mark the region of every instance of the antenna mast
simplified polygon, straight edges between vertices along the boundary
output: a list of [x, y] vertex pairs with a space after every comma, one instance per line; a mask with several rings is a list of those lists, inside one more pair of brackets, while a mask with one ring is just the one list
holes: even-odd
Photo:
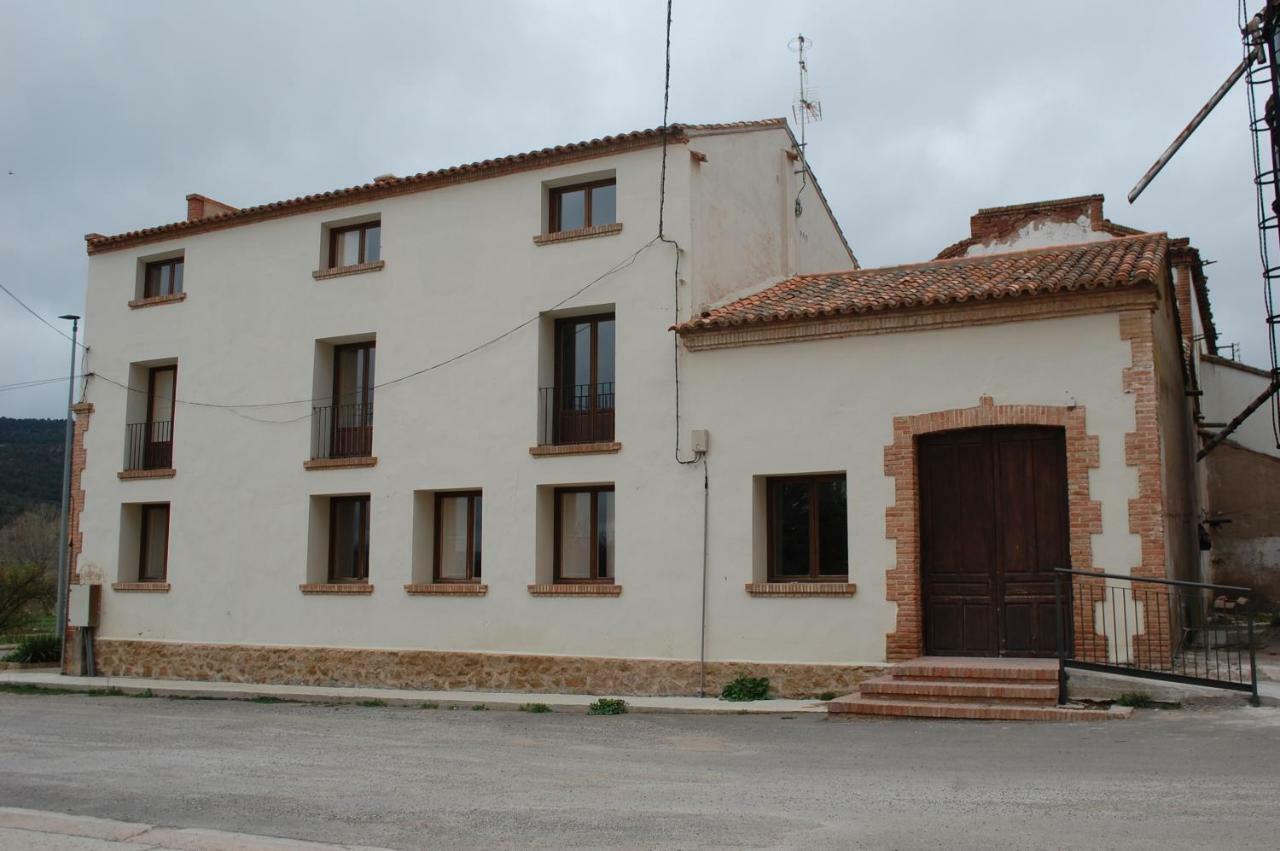
[[795, 216], [799, 217], [803, 210], [800, 197], [807, 185], [808, 168], [806, 155], [807, 143], [807, 124], [822, 120], [821, 102], [813, 97], [813, 93], [808, 84], [808, 74], [806, 52], [813, 47], [813, 41], [800, 34], [788, 43], [789, 49], [798, 54], [799, 86], [797, 97], [792, 107], [793, 118], [799, 126], [800, 136], [799, 149], [801, 184], [795, 200]]

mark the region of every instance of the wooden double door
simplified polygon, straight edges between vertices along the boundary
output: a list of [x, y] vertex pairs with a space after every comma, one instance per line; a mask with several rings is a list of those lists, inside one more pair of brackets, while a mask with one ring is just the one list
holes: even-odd
[[999, 427], [956, 431], [922, 436], [917, 443], [918, 456], [922, 606], [925, 652], [934, 655], [995, 656], [1053, 656], [1056, 652], [1054, 568], [1069, 567], [1069, 521], [1064, 431], [1056, 427]]

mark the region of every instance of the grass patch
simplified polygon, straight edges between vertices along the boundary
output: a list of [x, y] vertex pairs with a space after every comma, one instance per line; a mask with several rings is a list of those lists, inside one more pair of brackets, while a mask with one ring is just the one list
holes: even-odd
[[544, 703], [526, 703], [519, 706], [520, 711], [537, 714], [553, 712], [552, 711], [551, 707]]
[[471, 710], [476, 711], [487, 711], [488, 707], [484, 704], [475, 704], [471, 706]]
[[53, 689], [34, 685], [15, 683], [4, 683], [0, 685], [0, 693], [24, 695], [72, 694], [81, 692], [59, 689]]
[[257, 695], [249, 699], [249, 702], [260, 704], [276, 704], [285, 702], [285, 700], [279, 697], [271, 695]]
[[130, 694], [128, 696], [136, 698], [153, 698], [155, 696], [152, 690], [148, 688], [142, 691]]
[[103, 689], [92, 689], [84, 691], [83, 694], [94, 697], [112, 697], [125, 696], [125, 692], [121, 689], [117, 687], [111, 687]]
[[367, 708], [386, 707], [387, 705], [386, 701], [381, 699], [360, 700], [356, 705]]
[[728, 701], [740, 702], [762, 700], [768, 699], [769, 681], [768, 677], [750, 677], [741, 674], [723, 687], [721, 698]]
[[839, 696], [836, 692], [830, 691], [826, 691], [819, 694], [817, 699], [821, 701], [830, 701], [835, 699]]
[[593, 715], [616, 715], [625, 714], [629, 711], [626, 701], [622, 699], [606, 698], [599, 698], [588, 706], [588, 714]]
[[1141, 692], [1127, 692], [1122, 694], [1115, 700], [1115, 704], [1120, 706], [1136, 708], [1150, 708], [1156, 706], [1157, 702], [1148, 694]]
[[424, 702], [419, 705], [419, 708], [425, 710], [433, 710], [439, 708], [439, 702]]

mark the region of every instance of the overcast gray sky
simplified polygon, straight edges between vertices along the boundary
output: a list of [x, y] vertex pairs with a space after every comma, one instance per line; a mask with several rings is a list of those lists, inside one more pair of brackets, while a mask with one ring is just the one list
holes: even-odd
[[[117, 233], [185, 218], [185, 194], [196, 191], [241, 207], [359, 183], [385, 172], [410, 173], [661, 124], [665, 0], [501, 2], [70, 2], [5, 0], [0, 28], [0, 280], [48, 318], [83, 309], [85, 232]], [[796, 86], [795, 56], [786, 45], [798, 31], [815, 41], [809, 65], [825, 118], [810, 130], [810, 162], [864, 267], [925, 260], [968, 233], [968, 217], [980, 207], [1103, 191], [1113, 222], [1191, 237], [1207, 259], [1220, 339], [1242, 342], [1244, 360], [1264, 366], [1267, 359], [1244, 92], [1235, 90], [1134, 207], [1124, 194], [1240, 59], [1233, 0], [1079, 0], [1075, 2], [674, 0], [672, 121], [711, 122], [788, 115]], [[66, 374], [69, 345], [0, 294], [0, 385]], [[0, 392], [0, 416], [62, 416], [66, 385]]]

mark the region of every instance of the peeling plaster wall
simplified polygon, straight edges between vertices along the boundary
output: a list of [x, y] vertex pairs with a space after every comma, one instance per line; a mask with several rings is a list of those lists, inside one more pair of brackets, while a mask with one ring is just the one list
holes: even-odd
[[1081, 214], [1075, 221], [1035, 220], [1024, 225], [1014, 235], [969, 246], [966, 256], [978, 256], [1063, 245], [1103, 241], [1115, 238], [1110, 234], [1093, 230], [1088, 214]]

